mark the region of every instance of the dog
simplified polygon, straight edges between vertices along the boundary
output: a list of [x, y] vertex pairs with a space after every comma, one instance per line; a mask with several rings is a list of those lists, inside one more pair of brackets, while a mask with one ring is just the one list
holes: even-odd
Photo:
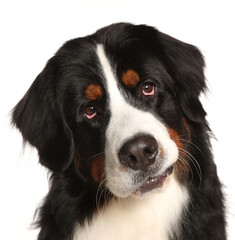
[[44, 69], [37, 77], [25, 95], [12, 111], [12, 121], [22, 134], [24, 141], [37, 148], [40, 163], [51, 171], [49, 192], [37, 212], [36, 226], [40, 228], [38, 240], [157, 240], [226, 240], [225, 204], [222, 189], [211, 150], [210, 139], [211, 131], [205, 117], [206, 113], [199, 99], [200, 94], [207, 90], [204, 72], [204, 58], [195, 46], [185, 43], [165, 34], [150, 26], [125, 23], [117, 23], [100, 29], [92, 35], [67, 41], [47, 63]]

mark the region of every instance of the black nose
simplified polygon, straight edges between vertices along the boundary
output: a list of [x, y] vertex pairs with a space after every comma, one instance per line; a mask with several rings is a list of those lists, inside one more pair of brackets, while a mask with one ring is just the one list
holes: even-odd
[[128, 141], [122, 146], [119, 152], [119, 156], [120, 162], [124, 165], [129, 167], [134, 170], [141, 170], [146, 171], [150, 165], [152, 165], [155, 161], [158, 151], [158, 145], [155, 139], [155, 138], [145, 135], [147, 136], [143, 136], [135, 137], [135, 138]]

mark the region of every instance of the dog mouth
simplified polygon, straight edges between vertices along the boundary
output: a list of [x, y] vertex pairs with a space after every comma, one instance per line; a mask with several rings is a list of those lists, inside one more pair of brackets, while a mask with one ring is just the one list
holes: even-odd
[[139, 187], [135, 193], [138, 195], [143, 195], [143, 194], [151, 191], [155, 189], [160, 189], [163, 185], [167, 178], [167, 177], [171, 175], [173, 171], [173, 166], [172, 166], [168, 168], [161, 174], [153, 177], [150, 177]]

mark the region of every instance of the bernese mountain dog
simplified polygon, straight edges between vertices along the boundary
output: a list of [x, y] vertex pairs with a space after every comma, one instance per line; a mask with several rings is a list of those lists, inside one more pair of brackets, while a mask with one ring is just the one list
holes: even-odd
[[71, 40], [65, 43], [48, 62], [20, 102], [13, 108], [12, 119], [13, 123], [22, 133], [24, 141], [37, 148], [40, 163], [49, 169], [51, 174], [49, 191], [38, 211], [36, 223], [40, 230], [38, 240], [194, 240], [226, 240], [224, 198], [211, 151], [210, 139], [211, 131], [205, 118], [206, 113], [199, 99], [200, 94], [206, 90], [204, 71], [204, 61], [201, 53], [196, 47], [175, 39], [149, 26], [124, 23], [117, 23], [101, 29], [92, 35]]

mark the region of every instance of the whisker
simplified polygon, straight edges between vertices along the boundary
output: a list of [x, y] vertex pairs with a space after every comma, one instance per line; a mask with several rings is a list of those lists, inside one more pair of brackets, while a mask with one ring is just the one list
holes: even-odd
[[[194, 175], [191, 167], [187, 161], [187, 159], [186, 161], [183, 157], [179, 156], [179, 165], [181, 162], [183, 166], [186, 166], [187, 164], [187, 168], [190, 170], [192, 178], [191, 179], [191, 185], [194, 177]], [[189, 176], [188, 171], [187, 171], [183, 168], [184, 171], [187, 178], [188, 181]]]
[[[100, 183], [97, 190], [96, 195], [96, 204], [97, 210], [100, 202], [101, 195], [102, 197], [103, 189], [102, 188], [104, 183], [106, 180], [106, 178], [104, 178]], [[99, 193], [100, 191], [100, 195]]]
[[[187, 136], [185, 137], [189, 137], [189, 134], [181, 134], [177, 136], [181, 137], [182, 135], [182, 137]], [[190, 133], [190, 136], [198, 137], [196, 136], [198, 135]]]
[[200, 152], [203, 157], [204, 157], [204, 155], [200, 148], [195, 144], [191, 142], [188, 140], [180, 138], [173, 138], [173, 140], [177, 140], [182, 141], [188, 143], [188, 147], [189, 146], [193, 145], [191, 146], [194, 147]]
[[107, 208], [108, 205], [108, 202], [112, 195], [108, 188], [106, 186], [105, 189], [104, 200], [104, 204]]
[[90, 159], [92, 159], [101, 155], [105, 153], [103, 152], [99, 152], [101, 153], [96, 154], [89, 158]]
[[200, 183], [199, 187], [201, 186], [202, 180], [202, 172], [200, 166], [198, 162], [195, 158], [194, 156], [184, 149], [180, 148], [178, 149], [187, 156], [188, 156], [195, 168], [197, 172], [199, 177]]

